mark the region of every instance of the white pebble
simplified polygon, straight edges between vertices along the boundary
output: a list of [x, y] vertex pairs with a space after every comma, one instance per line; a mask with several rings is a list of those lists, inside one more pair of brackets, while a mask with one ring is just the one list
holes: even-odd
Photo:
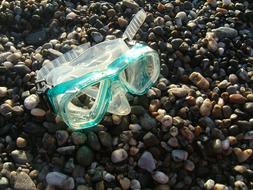
[[168, 176], [164, 173], [160, 171], [156, 171], [153, 175], [154, 176], [152, 176], [154, 180], [160, 184], [164, 184], [168, 183], [169, 179]]
[[7, 94], [7, 88], [5, 87], [0, 87], [0, 98], [3, 97], [5, 97]]
[[24, 105], [26, 109], [31, 110], [36, 107], [39, 103], [39, 97], [37, 95], [33, 94], [27, 97], [26, 98], [24, 101]]
[[112, 152], [111, 159], [113, 163], [118, 163], [125, 160], [128, 156], [127, 152], [123, 149], [121, 148], [116, 150], [115, 150]]

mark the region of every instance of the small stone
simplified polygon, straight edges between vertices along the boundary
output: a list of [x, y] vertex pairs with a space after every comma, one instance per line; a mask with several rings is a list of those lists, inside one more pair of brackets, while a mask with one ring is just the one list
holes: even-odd
[[31, 115], [35, 116], [36, 117], [43, 117], [47, 114], [46, 113], [43, 109], [39, 108], [33, 108], [31, 111]]
[[222, 0], [223, 5], [226, 6], [230, 5], [232, 2], [231, 0]]
[[139, 160], [138, 161], [138, 166], [143, 169], [151, 173], [154, 169], [155, 171], [156, 165], [156, 163], [154, 158], [153, 157], [153, 156], [150, 152], [146, 151], [141, 155], [141, 156]]
[[65, 147], [60, 147], [56, 149], [57, 152], [63, 155], [72, 155], [75, 150], [75, 146], [63, 146]]
[[205, 182], [204, 186], [206, 190], [212, 190], [213, 189], [215, 185], [215, 181], [211, 179], [209, 179]]
[[189, 77], [189, 78], [198, 88], [206, 90], [209, 89], [209, 84], [208, 80], [204, 78], [201, 74], [197, 72], [193, 72]]
[[189, 92], [189, 90], [185, 88], [173, 88], [169, 89], [169, 91], [170, 92], [177, 97], [181, 98], [179, 97], [185, 97]]
[[240, 94], [231, 94], [229, 97], [229, 102], [231, 103], [240, 104], [244, 104], [246, 102], [246, 98], [244, 97]]
[[103, 178], [105, 181], [110, 182], [114, 181], [115, 180], [115, 176], [109, 173], [106, 173]]
[[214, 187], [214, 190], [228, 190], [228, 187], [222, 184], [216, 183]]
[[246, 102], [244, 106], [244, 109], [247, 113], [252, 114], [253, 112], [253, 102]]
[[124, 27], [128, 25], [128, 21], [122, 17], [119, 17], [118, 20], [118, 24], [121, 26], [119, 27]]
[[91, 132], [89, 132], [88, 135], [88, 143], [91, 148], [96, 151], [99, 151], [101, 148], [101, 146], [98, 138], [96, 134], [97, 133]]
[[130, 187], [131, 189], [136, 190], [140, 190], [141, 189], [141, 185], [139, 181], [135, 179], [133, 179], [132, 181], [131, 179]]
[[158, 145], [159, 144], [159, 140], [158, 139], [153, 133], [149, 132], [145, 134], [143, 138], [143, 140], [144, 144], [148, 147]]
[[8, 61], [13, 62], [17, 62], [19, 58], [20, 59], [22, 56], [23, 55], [19, 52], [15, 52], [17, 53], [14, 53], [10, 55], [5, 59]]
[[0, 189], [8, 189], [6, 188], [10, 185], [9, 184], [8, 178], [4, 177], [0, 177]]
[[125, 177], [121, 179], [120, 178], [119, 182], [123, 190], [125, 190], [129, 189], [130, 185], [130, 180], [127, 178]]
[[215, 153], [221, 153], [222, 151], [222, 144], [220, 139], [215, 139], [213, 143], [213, 149]]
[[128, 158], [128, 154], [124, 149], [120, 148], [121, 149], [114, 150], [111, 155], [111, 159], [113, 163], [118, 163], [123, 161], [127, 159]]
[[248, 160], [248, 159], [252, 154], [252, 152], [253, 154], [252, 149], [247, 149], [243, 151], [239, 148], [234, 148], [233, 150], [235, 154], [236, 155], [239, 162], [243, 162], [247, 160]]
[[160, 184], [164, 184], [168, 183], [169, 179], [169, 177], [164, 173], [160, 171], [155, 171], [153, 175], [152, 176], [155, 181]]
[[12, 107], [8, 104], [6, 103], [4, 103], [0, 105], [0, 114], [6, 117], [11, 116], [12, 111]]
[[214, 29], [212, 30], [219, 39], [228, 38], [234, 38], [238, 36], [238, 33], [236, 29], [228, 27], [220, 27], [216, 29]]
[[139, 5], [133, 0], [123, 0], [122, 3], [123, 5], [127, 7], [132, 9], [137, 10], [139, 9]]
[[0, 87], [0, 98], [7, 96], [7, 89], [8, 91], [7, 87]]
[[184, 163], [184, 168], [188, 171], [193, 171], [195, 168], [195, 164], [190, 160], [186, 160]]
[[28, 34], [25, 39], [26, 43], [32, 45], [38, 45], [42, 43], [46, 38], [46, 34], [45, 30], [40, 30], [42, 31], [39, 31], [31, 33]]
[[102, 34], [98, 32], [95, 32], [95, 31], [91, 33], [91, 36], [96, 43], [98, 43], [104, 40], [102, 39], [104, 38]]
[[187, 160], [188, 156], [188, 152], [185, 152], [187, 151], [176, 149], [178, 150], [173, 150], [172, 152], [172, 156], [173, 160], [179, 162], [185, 160]]
[[75, 185], [75, 183], [73, 177], [70, 177], [62, 173], [58, 172], [51, 172], [47, 174], [46, 179], [47, 183], [52, 186], [56, 186], [57, 187], [64, 190], [69, 190], [74, 189]]
[[15, 65], [14, 66], [13, 68], [15, 72], [21, 76], [25, 76], [27, 74], [31, 72], [31, 69], [27, 66], [24, 64], [19, 63]]
[[245, 136], [244, 134], [244, 139], [247, 140], [253, 140], [253, 131], [249, 131], [247, 132], [246, 132]]
[[16, 162], [18, 164], [24, 164], [29, 163], [31, 162], [33, 158], [31, 154], [30, 153], [23, 150], [15, 150], [11, 152], [11, 156], [15, 163]]
[[94, 158], [94, 154], [91, 149], [86, 146], [83, 146], [79, 148], [76, 154], [76, 158], [78, 163], [83, 166], [85, 167], [90, 165], [92, 162]]
[[77, 16], [77, 14], [73, 12], [71, 12], [67, 14], [66, 19], [67, 20], [74, 20]]
[[74, 131], [71, 135], [72, 142], [76, 145], [80, 145], [84, 144], [87, 140], [87, 136], [83, 133], [75, 131], [75, 133]]
[[140, 123], [141, 125], [144, 129], [149, 130], [155, 127], [156, 127], [156, 120], [149, 115], [149, 114], [146, 113], [142, 116], [140, 116]]
[[209, 116], [211, 114], [212, 108], [212, 101], [211, 103], [210, 99], [206, 98], [208, 99], [205, 99], [200, 107], [200, 114], [203, 116]]
[[246, 172], [247, 171], [247, 167], [246, 167], [242, 165], [236, 165], [233, 169], [237, 172], [241, 173], [241, 174]]
[[36, 186], [32, 180], [29, 175], [28, 175], [24, 172], [20, 172], [20, 174], [19, 172], [15, 178], [14, 187], [14, 189], [21, 190], [21, 189], [26, 190], [35, 190], [37, 189]]
[[24, 105], [26, 109], [31, 110], [36, 107], [39, 103], [39, 97], [37, 95], [33, 94], [29, 96], [24, 100]]
[[102, 145], [106, 147], [110, 147], [108, 148], [112, 147], [112, 138], [110, 134], [108, 132], [104, 131], [99, 131], [98, 135], [99, 137], [99, 139]]
[[235, 190], [248, 190], [248, 189], [247, 185], [242, 181], [238, 180], [234, 182]]
[[64, 145], [67, 141], [69, 136], [68, 132], [64, 130], [57, 130], [55, 135], [56, 135], [57, 144], [60, 146]]
[[26, 139], [22, 138], [23, 137], [18, 137], [16, 140], [16, 144], [18, 148], [22, 148], [26, 147], [27, 143]]

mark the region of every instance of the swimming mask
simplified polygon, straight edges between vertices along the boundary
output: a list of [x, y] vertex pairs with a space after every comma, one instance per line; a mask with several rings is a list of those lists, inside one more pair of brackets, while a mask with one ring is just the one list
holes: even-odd
[[122, 38], [102, 42], [92, 47], [88, 44], [84, 44], [62, 55], [51, 62], [45, 64], [37, 73], [37, 81], [36, 81], [38, 92], [42, 92], [49, 102], [54, 112], [61, 117], [68, 126], [76, 130], [92, 127], [98, 124], [102, 119], [105, 113], [108, 112], [118, 115], [126, 115], [130, 113], [131, 109], [126, 96], [127, 92], [137, 95], [141, 95], [147, 92], [157, 79], [160, 73], [160, 64], [159, 57], [156, 51], [145, 45], [132, 41], [134, 36], [146, 18], [145, 12], [141, 9], [135, 16], [124, 33]]

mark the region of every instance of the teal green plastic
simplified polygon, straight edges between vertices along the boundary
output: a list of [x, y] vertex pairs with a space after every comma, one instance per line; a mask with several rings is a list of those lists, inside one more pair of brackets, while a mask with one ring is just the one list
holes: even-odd
[[[133, 94], [140, 95], [145, 94], [158, 78], [160, 71], [159, 57], [156, 51], [147, 46], [141, 44], [137, 44], [113, 62], [104, 70], [91, 72], [78, 78], [61, 83], [48, 90], [47, 94], [50, 101], [55, 112], [61, 116], [68, 126], [77, 130], [92, 127], [98, 124], [102, 119], [107, 109], [112, 96], [112, 83], [119, 83], [124, 90]], [[94, 106], [86, 114], [75, 111], [69, 109], [69, 104], [74, 97], [75, 97], [88, 87], [100, 83], [99, 90]]]

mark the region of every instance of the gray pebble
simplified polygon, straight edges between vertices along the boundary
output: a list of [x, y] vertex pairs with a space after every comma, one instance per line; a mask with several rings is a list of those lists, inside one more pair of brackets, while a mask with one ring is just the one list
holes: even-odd
[[73, 178], [66, 175], [62, 173], [58, 172], [51, 172], [47, 174], [46, 179], [47, 183], [52, 186], [55, 186], [61, 189], [65, 190], [69, 190], [74, 189], [75, 185], [74, 179]]
[[64, 145], [67, 141], [69, 136], [68, 132], [65, 130], [57, 130], [55, 136], [56, 134], [56, 139], [59, 146], [60, 146]]
[[87, 141], [87, 137], [84, 133], [75, 131], [75, 133], [74, 131], [71, 135], [72, 142], [76, 145], [82, 145], [83, 144]]
[[98, 43], [104, 40], [102, 39], [104, 38], [102, 34], [98, 32], [93, 32], [92, 31], [91, 36], [96, 43]]
[[155, 171], [153, 175], [152, 176], [155, 181], [160, 184], [164, 184], [168, 183], [169, 179], [169, 177], [164, 173], [160, 171]]
[[27, 35], [25, 39], [26, 43], [32, 45], [37, 45], [42, 43], [46, 38], [46, 34], [45, 30], [41, 30], [41, 31], [34, 32]]
[[188, 156], [188, 152], [185, 152], [187, 151], [176, 149], [178, 150], [173, 150], [172, 152], [172, 156], [173, 160], [178, 162], [181, 161], [187, 160]]
[[110, 134], [108, 132], [104, 131], [99, 131], [98, 135], [100, 140], [101, 144], [106, 147], [110, 147], [108, 148], [112, 147], [112, 138]]
[[37, 189], [36, 186], [33, 181], [30, 177], [29, 175], [24, 172], [20, 172], [20, 174], [19, 172], [15, 178], [14, 183], [14, 189], [20, 190], [22, 189], [31, 190], [35, 190]]
[[237, 30], [233, 29], [235, 28], [225, 27], [220, 27], [212, 30], [220, 40], [221, 39], [228, 37], [229, 38], [235, 38], [238, 34]]
[[22, 150], [15, 150], [11, 152], [11, 156], [13, 159], [15, 163], [20, 164], [24, 164], [29, 163], [31, 162], [33, 158], [31, 154], [29, 152]]
[[140, 123], [141, 125], [144, 129], [149, 130], [155, 127], [156, 127], [156, 120], [149, 115], [149, 114], [146, 113], [142, 116], [140, 116]]
[[1, 177], [0, 180], [0, 189], [7, 189], [7, 188], [9, 185], [9, 180], [5, 177]]
[[138, 166], [143, 169], [149, 172], [154, 172], [152, 171], [156, 169], [156, 164], [155, 159], [154, 159], [152, 154], [150, 153], [151, 152], [145, 151], [141, 156], [139, 160], [138, 161]]
[[120, 148], [121, 149], [114, 150], [111, 155], [111, 159], [113, 163], [118, 163], [123, 161], [127, 159], [128, 158], [128, 154], [124, 149]]

